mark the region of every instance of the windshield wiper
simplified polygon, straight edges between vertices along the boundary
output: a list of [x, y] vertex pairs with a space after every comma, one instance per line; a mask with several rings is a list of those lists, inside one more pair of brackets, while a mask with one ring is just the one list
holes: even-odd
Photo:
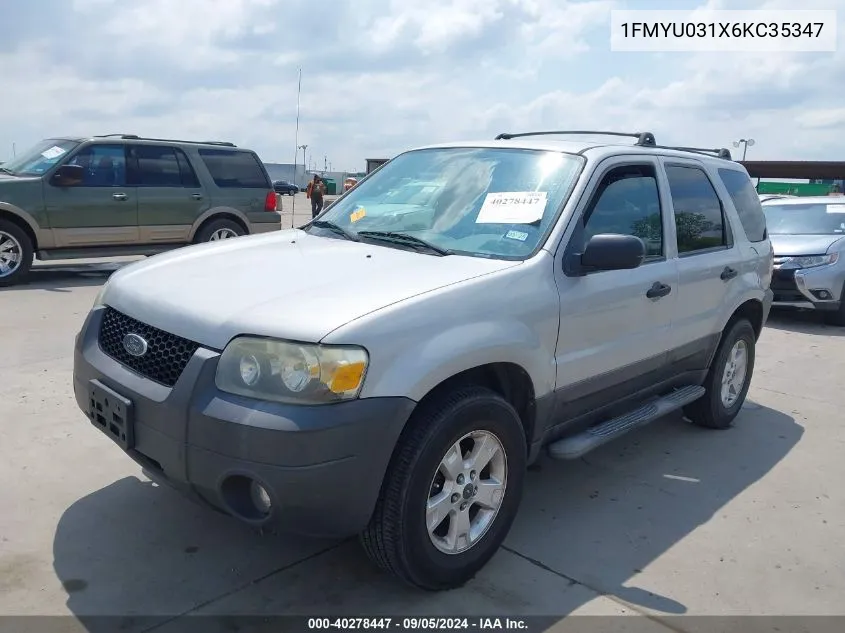
[[323, 220], [313, 220], [310, 225], [320, 228], [325, 228], [352, 241], [359, 241], [355, 235], [338, 225], [332, 222]]
[[2, 166], [0, 166], [0, 171], [4, 172], [10, 175], [15, 175], [15, 173], [11, 170]]
[[377, 240], [410, 246], [414, 246], [423, 248], [442, 256], [453, 254], [453, 251], [438, 246], [417, 237], [403, 233], [386, 231], [359, 231], [358, 236]]

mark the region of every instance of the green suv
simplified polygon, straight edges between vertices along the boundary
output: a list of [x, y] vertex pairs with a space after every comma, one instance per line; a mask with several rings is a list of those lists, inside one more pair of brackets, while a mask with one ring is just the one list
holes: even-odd
[[281, 217], [276, 211], [277, 197], [264, 165], [254, 152], [223, 142], [195, 142], [147, 138], [120, 134], [82, 138], [51, 138], [43, 141], [21, 156], [0, 165], [0, 287], [21, 283], [29, 272], [34, 258], [46, 260], [144, 255], [152, 255], [189, 244], [217, 240], [281, 229]]

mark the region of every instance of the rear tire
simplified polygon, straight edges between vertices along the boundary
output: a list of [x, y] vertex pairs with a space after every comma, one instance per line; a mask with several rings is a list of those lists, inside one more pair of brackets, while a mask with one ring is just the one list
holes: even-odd
[[752, 325], [747, 319], [739, 319], [731, 324], [725, 331], [704, 383], [706, 394], [683, 409], [686, 417], [695, 424], [703, 427], [715, 429], [726, 429], [731, 427], [745, 400], [752, 377], [755, 359], [756, 334]]
[[484, 567], [501, 546], [511, 526], [521, 500], [527, 453], [525, 436], [519, 416], [512, 406], [494, 391], [480, 387], [468, 387], [441, 395], [422, 405], [409, 422], [398, 443], [384, 479], [380, 496], [370, 523], [360, 537], [365, 552], [380, 567], [412, 585], [425, 590], [444, 590], [462, 586]]
[[4, 219], [0, 219], [0, 287], [9, 287], [24, 282], [30, 271], [33, 261], [33, 245], [28, 235], [16, 224]]
[[196, 242], [200, 243], [223, 240], [241, 236], [245, 234], [243, 227], [235, 221], [225, 218], [221, 218], [210, 222], [201, 228], [196, 237]]

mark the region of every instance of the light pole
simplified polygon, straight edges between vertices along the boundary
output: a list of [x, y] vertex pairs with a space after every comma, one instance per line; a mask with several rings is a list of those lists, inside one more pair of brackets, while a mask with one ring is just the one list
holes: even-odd
[[[298, 84], [297, 93], [296, 116], [295, 141], [296, 151], [295, 150], [294, 173], [294, 182], [296, 178], [296, 167], [298, 150], [300, 146], [298, 142], [300, 115], [301, 81], [302, 77], [302, 69], [298, 68]], [[291, 203], [292, 229], [294, 225], [295, 209], [295, 200], [296, 196], [294, 196]]]
[[733, 142], [734, 147], [738, 148], [741, 144], [743, 147], [742, 161], [745, 161], [748, 147], [755, 145], [755, 140], [750, 138], [745, 140], [744, 138]]

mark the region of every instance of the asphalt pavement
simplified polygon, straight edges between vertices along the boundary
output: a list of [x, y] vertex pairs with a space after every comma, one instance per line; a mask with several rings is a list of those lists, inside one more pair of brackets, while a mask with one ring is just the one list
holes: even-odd
[[[227, 517], [201, 508], [152, 482], [77, 410], [71, 386], [73, 340], [102, 282], [126, 259], [101, 262], [61, 262], [37, 266], [28, 285], [0, 290], [0, 558], [0, 615], [63, 615], [64, 630], [96, 631], [99, 615], [117, 616], [124, 631], [182, 630], [187, 615], [353, 614], [550, 616], [559, 623], [546, 630], [563, 630], [566, 615], [646, 616], [595, 620], [607, 630], [694, 630], [695, 619], [671, 620], [674, 615], [845, 615], [845, 491], [845, 433], [841, 409], [842, 378], [845, 374], [845, 330], [824, 326], [813, 314], [774, 314], [758, 345], [757, 364], [748, 402], [731, 431], [709, 431], [691, 427], [675, 415], [612, 443], [576, 462], [560, 463], [545, 459], [528, 476], [521, 511], [503, 549], [483, 572], [464, 588], [444, 593], [425, 593], [404, 587], [372, 566], [354, 540], [335, 542], [258, 534]], [[283, 208], [282, 219], [311, 218], [306, 199], [299, 195], [294, 218]], [[221, 620], [220, 630], [236, 630]]]

